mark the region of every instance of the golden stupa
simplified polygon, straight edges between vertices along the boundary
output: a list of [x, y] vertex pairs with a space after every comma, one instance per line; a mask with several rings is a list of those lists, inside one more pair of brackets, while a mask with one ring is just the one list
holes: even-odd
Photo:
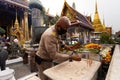
[[97, 7], [97, 3], [96, 1], [95, 11], [94, 18], [92, 24], [93, 28], [94, 26], [95, 31], [93, 32], [105, 32], [106, 27], [104, 27], [106, 26], [102, 24], [100, 20], [98, 11]]

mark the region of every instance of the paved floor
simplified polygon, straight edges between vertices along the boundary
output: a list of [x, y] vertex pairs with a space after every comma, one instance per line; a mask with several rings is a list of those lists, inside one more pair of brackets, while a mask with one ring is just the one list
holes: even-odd
[[24, 64], [21, 62], [17, 62], [19, 63], [15, 63], [7, 65], [7, 67], [8, 67], [15, 70], [15, 76], [16, 80], [20, 78], [28, 75], [31, 74], [29, 66], [29, 64]]

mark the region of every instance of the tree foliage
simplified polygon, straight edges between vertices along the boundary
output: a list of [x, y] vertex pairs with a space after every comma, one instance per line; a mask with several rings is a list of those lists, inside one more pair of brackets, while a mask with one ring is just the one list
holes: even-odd
[[104, 32], [100, 35], [100, 39], [101, 43], [110, 43], [110, 35], [108, 33]]
[[0, 34], [5, 34], [6, 31], [1, 27], [0, 28]]
[[54, 25], [59, 18], [59, 16], [57, 15], [50, 21], [50, 25]]

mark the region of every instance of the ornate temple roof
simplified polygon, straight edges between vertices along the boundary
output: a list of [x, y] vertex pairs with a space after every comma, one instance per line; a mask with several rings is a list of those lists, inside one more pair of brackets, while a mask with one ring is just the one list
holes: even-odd
[[101, 32], [105, 31], [105, 25], [102, 24], [100, 20], [98, 11], [97, 6], [97, 1], [95, 7], [95, 11], [94, 18], [92, 24], [95, 30], [95, 32]]
[[10, 27], [13, 23], [15, 19], [15, 14], [17, 9], [18, 16], [19, 20], [21, 16], [22, 18], [24, 11], [28, 11], [29, 10], [28, 3], [27, 1], [23, 0], [0, 0], [0, 16], [1, 14], [0, 21], [0, 26], [6, 26]]
[[29, 9], [28, 4], [29, 3], [21, 0], [0, 0], [0, 2], [3, 6], [3, 4], [6, 5], [13, 5], [17, 7], [21, 7], [27, 9]]
[[37, 9], [43, 10], [43, 6], [41, 2], [39, 1], [41, 0], [30, 0], [29, 3], [29, 5], [30, 9], [35, 8], [39, 8]]
[[68, 5], [66, 1], [65, 0], [64, 4], [61, 14], [61, 16], [66, 16], [70, 18], [71, 22], [77, 20], [78, 20], [82, 23], [78, 24], [85, 28], [92, 30], [94, 30], [94, 28], [93, 28], [91, 23], [88, 21], [86, 17], [77, 11], [73, 8]]

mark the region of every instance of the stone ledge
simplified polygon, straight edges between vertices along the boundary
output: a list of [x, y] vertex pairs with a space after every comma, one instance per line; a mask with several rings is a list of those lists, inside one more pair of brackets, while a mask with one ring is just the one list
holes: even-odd
[[36, 76], [38, 74], [35, 72], [33, 73], [32, 73], [26, 76], [20, 78], [17, 80], [42, 80], [40, 79]]
[[19, 58], [8, 60], [6, 61], [6, 65], [7, 65], [20, 62], [23, 61], [22, 57], [17, 57]]
[[120, 73], [119, 75], [120, 67], [120, 45], [116, 45], [115, 48], [111, 62], [107, 73], [106, 78], [105, 80], [120, 80]]

